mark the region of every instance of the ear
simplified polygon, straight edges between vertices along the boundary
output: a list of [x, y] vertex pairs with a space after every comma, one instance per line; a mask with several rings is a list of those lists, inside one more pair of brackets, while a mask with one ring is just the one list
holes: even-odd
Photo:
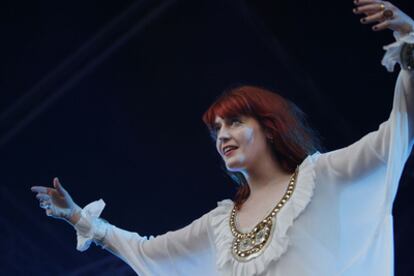
[[265, 131], [266, 139], [266, 140], [270, 142], [272, 144], [274, 142], [274, 138], [272, 134], [267, 130]]
[[273, 138], [273, 136], [268, 129], [265, 129], [264, 131], [265, 135], [268, 140], [272, 140]]

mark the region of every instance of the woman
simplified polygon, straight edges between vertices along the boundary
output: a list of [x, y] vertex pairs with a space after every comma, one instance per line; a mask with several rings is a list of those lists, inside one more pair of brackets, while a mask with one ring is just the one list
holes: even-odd
[[393, 269], [392, 205], [404, 164], [410, 153], [413, 141], [414, 72], [410, 71], [414, 64], [413, 47], [409, 43], [414, 43], [414, 21], [389, 2], [370, 0], [358, 0], [354, 12], [366, 16], [360, 21], [365, 24], [374, 23], [374, 31], [392, 29], [398, 42], [388, 46], [382, 63], [391, 71], [397, 61], [403, 67], [397, 81], [392, 112], [388, 120], [381, 125], [377, 131], [369, 133], [360, 140], [345, 148], [322, 154], [317, 151], [317, 143], [312, 133], [303, 122], [300, 112], [290, 103], [277, 95], [255, 87], [241, 87], [231, 90], [216, 101], [204, 115], [203, 119], [216, 141], [217, 150], [223, 159], [227, 170], [241, 186], [234, 201], [224, 200], [213, 210], [182, 229], [149, 239], [134, 233], [122, 230], [98, 218], [104, 206], [103, 200], [96, 201], [81, 209], [55, 177], [53, 187], [31, 187], [48, 215], [66, 220], [74, 226], [78, 235], [78, 250], [85, 250], [93, 240], [123, 259], [140, 275], [330, 275], [392, 275]]

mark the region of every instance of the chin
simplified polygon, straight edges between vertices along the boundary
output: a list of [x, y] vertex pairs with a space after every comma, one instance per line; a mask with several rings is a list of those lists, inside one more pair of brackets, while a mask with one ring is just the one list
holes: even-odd
[[228, 171], [233, 172], [239, 172], [243, 170], [245, 166], [244, 165], [237, 162], [238, 163], [234, 162], [230, 162], [225, 164]]
[[227, 170], [230, 172], [239, 172], [242, 170], [239, 168], [234, 168], [226, 166]]
[[242, 154], [237, 154], [239, 155], [234, 155], [229, 158], [223, 160], [228, 171], [233, 172], [240, 172], [246, 170], [247, 167], [250, 162], [250, 158], [249, 160], [246, 155]]

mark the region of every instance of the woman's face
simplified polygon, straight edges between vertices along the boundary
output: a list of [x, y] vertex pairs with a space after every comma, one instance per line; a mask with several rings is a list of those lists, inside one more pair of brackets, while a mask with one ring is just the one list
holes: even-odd
[[224, 161], [226, 166], [229, 171], [239, 171], [249, 169], [259, 157], [269, 154], [269, 150], [266, 140], [266, 136], [259, 123], [256, 119], [246, 116], [239, 116], [231, 118], [223, 118], [216, 116], [214, 128], [216, 132], [216, 146], [217, 150]]

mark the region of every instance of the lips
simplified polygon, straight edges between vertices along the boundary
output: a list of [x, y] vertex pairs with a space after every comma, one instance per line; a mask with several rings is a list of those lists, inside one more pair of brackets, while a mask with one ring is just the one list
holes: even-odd
[[229, 145], [222, 148], [224, 149], [222, 151], [225, 156], [227, 156], [231, 155], [234, 151], [238, 149], [238, 147], [236, 146]]
[[224, 154], [226, 157], [231, 155], [238, 149], [236, 148], [229, 150], [225, 153]]

